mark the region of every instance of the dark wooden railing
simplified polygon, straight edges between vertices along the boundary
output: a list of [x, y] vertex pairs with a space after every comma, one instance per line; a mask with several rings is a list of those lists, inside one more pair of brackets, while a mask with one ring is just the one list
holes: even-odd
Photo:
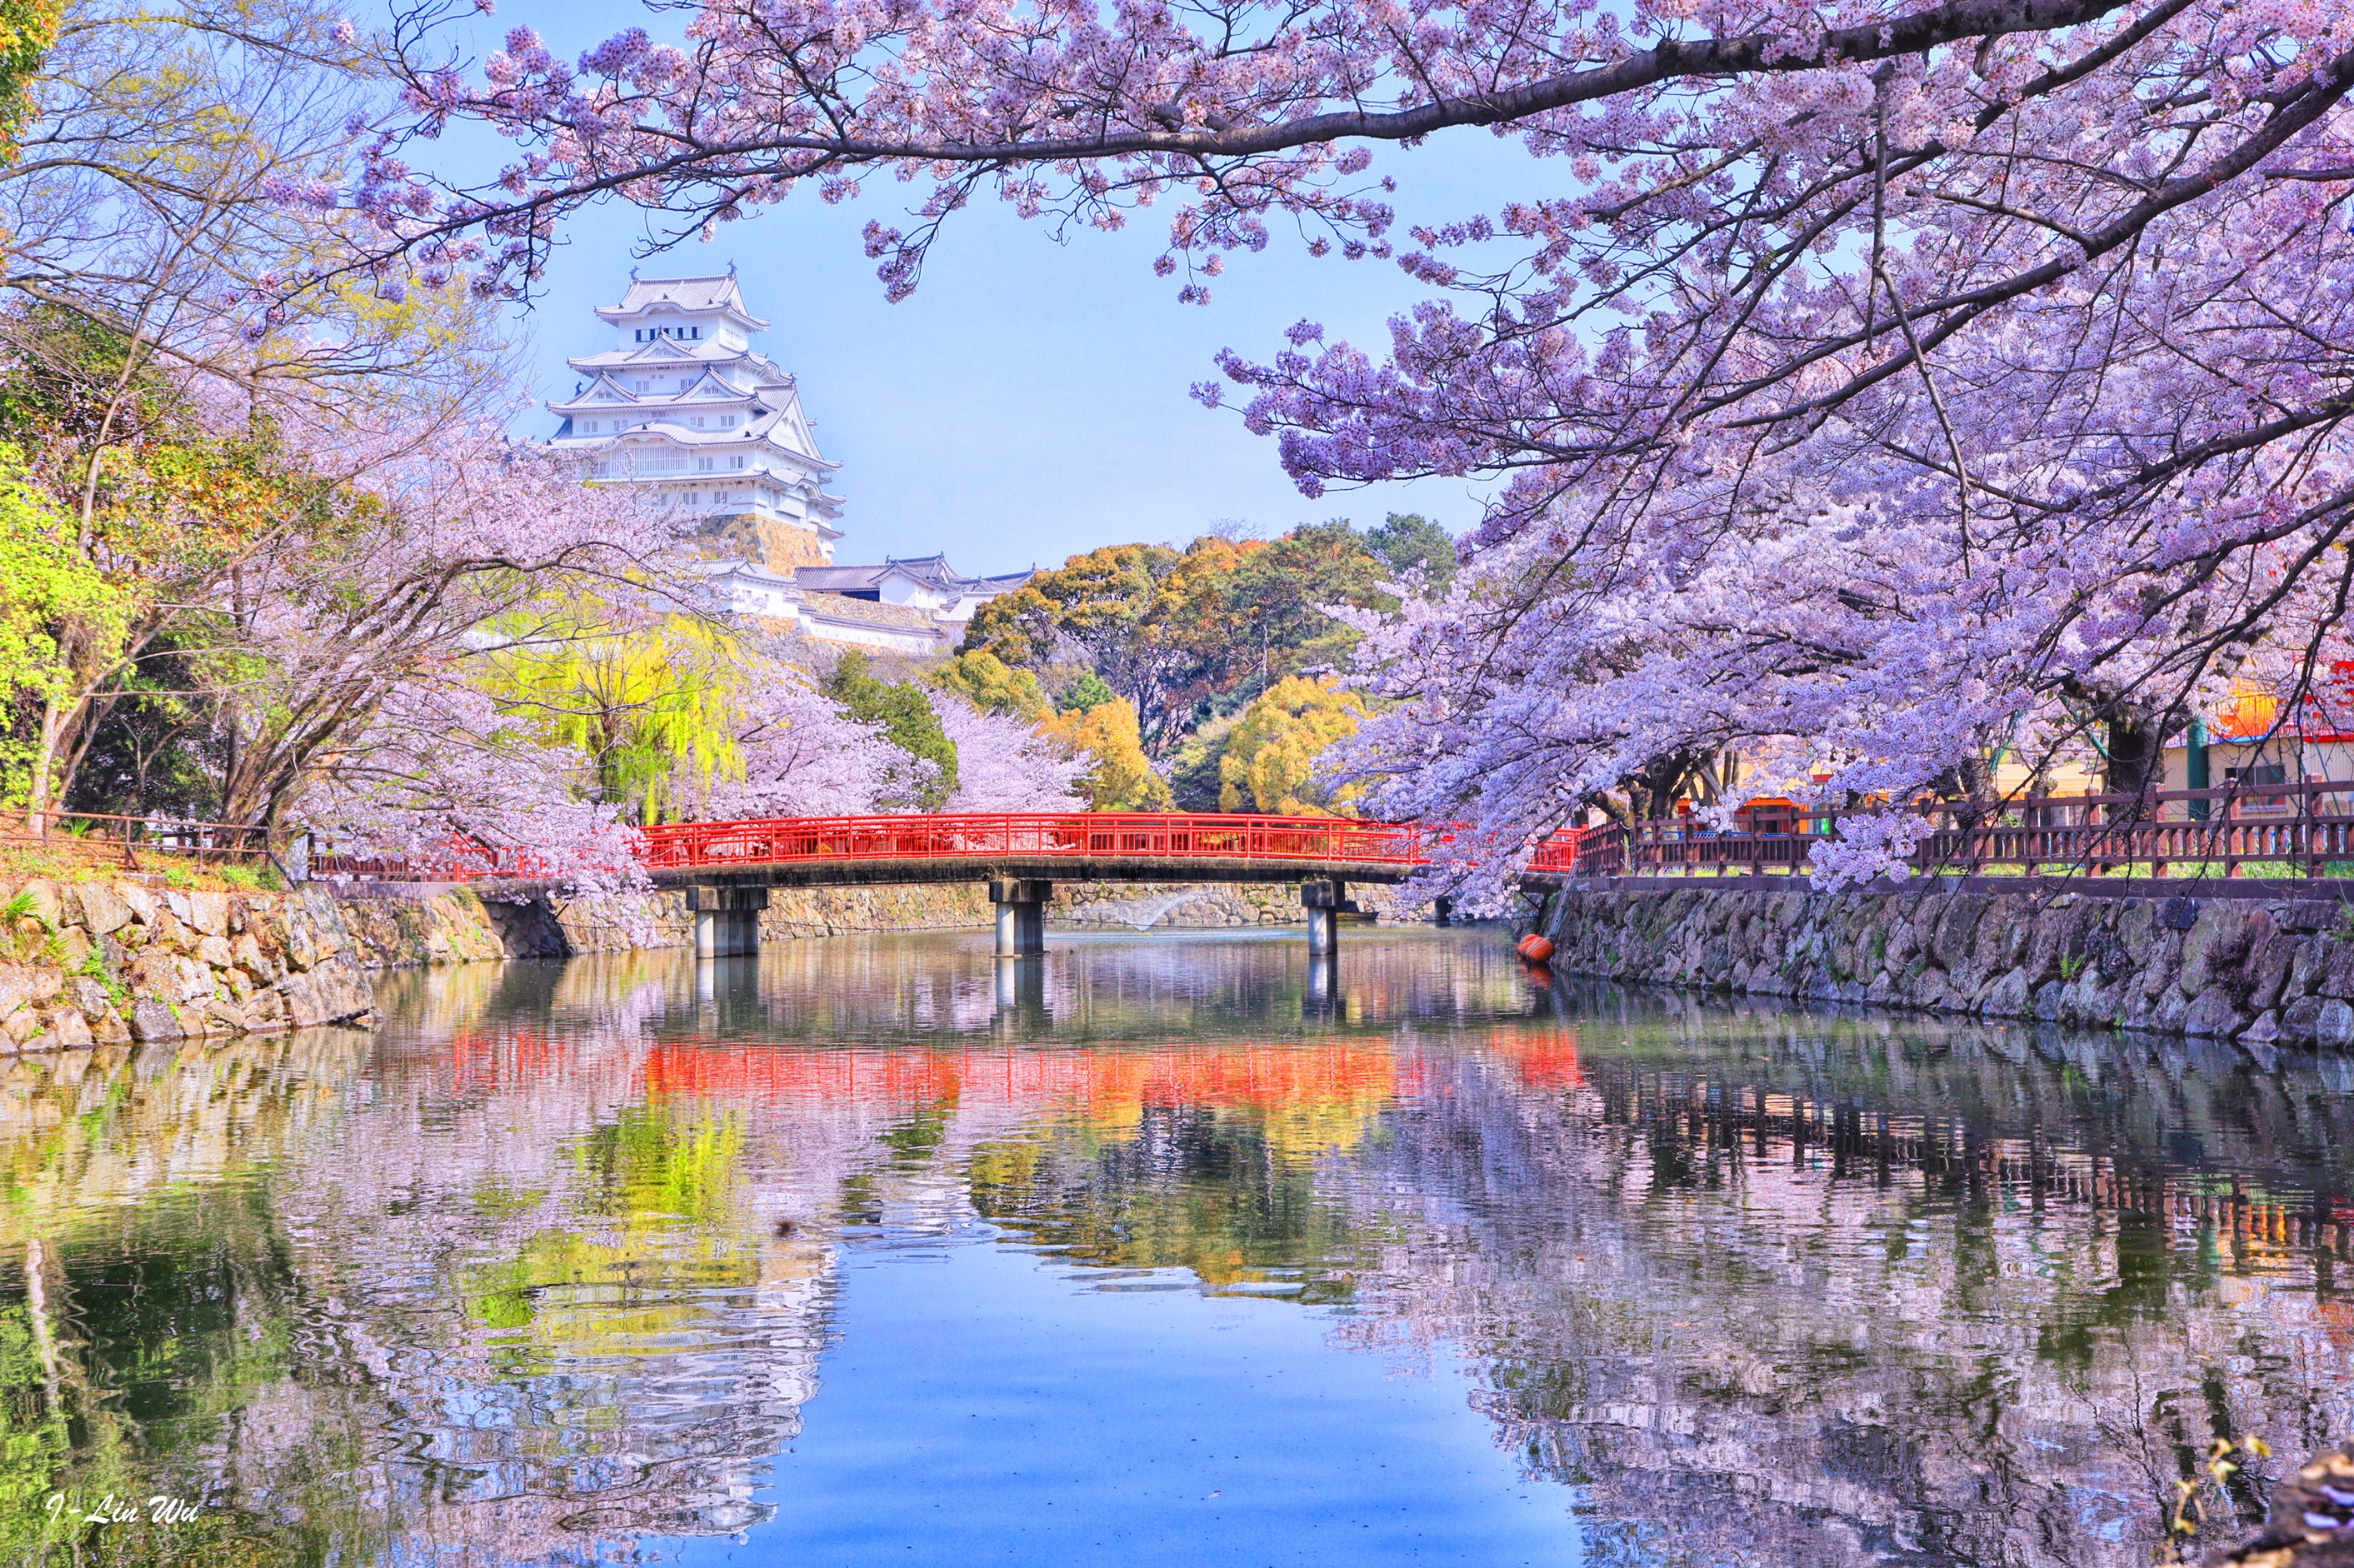
[[207, 863], [274, 864], [277, 847], [269, 830], [250, 825], [201, 821], [153, 816], [138, 817], [75, 811], [0, 815], [0, 844], [18, 844], [117, 857], [128, 869], [140, 869], [142, 853], [186, 858]]
[[[2323, 876], [2354, 866], [2354, 780], [2154, 791], [2145, 795], [2034, 796], [1925, 803], [1913, 808], [1932, 821], [1908, 863], [1921, 872], [2180, 875]], [[1786, 831], [1712, 831], [1691, 818], [1589, 829], [1577, 835], [1574, 853], [1541, 855], [1538, 872], [1584, 875], [1723, 875], [1804, 872], [1814, 848], [1835, 832], [1836, 812], [1797, 808], [1776, 820]]]

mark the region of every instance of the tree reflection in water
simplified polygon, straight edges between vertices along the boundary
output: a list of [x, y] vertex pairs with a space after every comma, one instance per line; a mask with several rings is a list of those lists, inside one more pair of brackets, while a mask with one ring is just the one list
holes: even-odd
[[[1279, 1296], [1326, 1314], [1335, 1343], [1405, 1360], [1443, 1346], [1472, 1366], [1498, 1439], [1526, 1472], [1577, 1489], [1594, 1563], [2118, 1564], [2149, 1562], [2165, 1507], [2215, 1436], [2261, 1436], [2287, 1461], [2349, 1430], [2354, 1075], [2338, 1060], [2256, 1064], [2227, 1049], [1718, 1006], [1533, 985], [1490, 935], [1357, 937], [1323, 985], [1295, 944], [1250, 939], [1083, 940], [1009, 980], [965, 938], [809, 941], [700, 969], [678, 955], [425, 971], [386, 980], [389, 1028], [1, 1063], [0, 1561], [72, 1560], [43, 1502], [53, 1490], [208, 1498], [199, 1525], [82, 1532], [82, 1562], [591, 1563], [654, 1538], [760, 1531], [763, 1482], [819, 1386], [843, 1249], [922, 1239], [1036, 1250], [1097, 1283]], [[2247, 1475], [2225, 1506], [2253, 1514], [2264, 1478]]]

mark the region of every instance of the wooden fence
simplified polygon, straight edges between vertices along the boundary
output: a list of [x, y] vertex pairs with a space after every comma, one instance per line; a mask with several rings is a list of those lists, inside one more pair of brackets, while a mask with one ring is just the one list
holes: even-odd
[[[1915, 808], [1927, 822], [1908, 863], [1917, 871], [2035, 875], [2057, 873], [2292, 877], [2354, 874], [2354, 780], [2156, 791], [2144, 795], [2023, 796], [2007, 799], [1925, 803]], [[1573, 853], [1564, 855], [1551, 844], [1539, 870], [1582, 875], [1712, 875], [1795, 873], [1808, 869], [1812, 849], [1834, 834], [1838, 814], [1827, 809], [1794, 809], [1780, 817], [1757, 812], [1783, 830], [1715, 832], [1691, 817], [1576, 832]]]

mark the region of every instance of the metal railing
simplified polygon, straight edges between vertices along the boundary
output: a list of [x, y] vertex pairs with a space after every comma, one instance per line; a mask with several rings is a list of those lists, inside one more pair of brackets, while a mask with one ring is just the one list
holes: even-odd
[[263, 827], [160, 817], [55, 810], [0, 817], [0, 844], [26, 845], [117, 858], [128, 869], [140, 870], [142, 853], [192, 859], [206, 863], [277, 864], [274, 852], [285, 840]]
[[[2153, 876], [2190, 875], [2318, 877], [2354, 863], [2354, 780], [2277, 785], [2240, 784], [2220, 789], [1925, 802], [1913, 809], [1932, 821], [1907, 863], [1922, 872], [2105, 874], [2141, 872]], [[1808, 868], [1812, 849], [1833, 834], [1837, 815], [1829, 810], [1799, 810], [1786, 814], [1790, 832], [1714, 831], [1689, 819], [1574, 830], [1542, 849], [1530, 870], [1553, 874], [1655, 876], [1792, 874]]]
[[514, 846], [495, 847], [456, 834], [440, 850], [426, 855], [398, 855], [339, 849], [329, 841], [309, 839], [308, 873], [312, 880], [341, 882], [427, 883], [468, 883], [485, 880], [547, 880], [555, 874], [553, 864], [533, 850]]

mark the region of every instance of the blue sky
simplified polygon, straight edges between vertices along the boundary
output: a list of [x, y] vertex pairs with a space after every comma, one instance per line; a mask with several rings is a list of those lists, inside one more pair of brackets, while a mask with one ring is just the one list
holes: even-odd
[[[1165, 233], [1164, 208], [1139, 215], [1125, 234], [1087, 232], [1059, 246], [1044, 222], [1023, 222], [991, 197], [953, 221], [913, 299], [888, 304], [858, 241], [869, 217], [893, 223], [920, 188], [877, 177], [862, 203], [830, 209], [811, 192], [661, 258], [633, 258], [646, 226], [630, 208], [609, 205], [573, 223], [525, 325], [540, 396], [570, 390], [566, 358], [610, 345], [592, 308], [617, 297], [633, 264], [650, 276], [720, 271], [736, 263], [752, 308], [773, 323], [763, 346], [799, 380], [825, 455], [844, 464], [834, 489], [847, 499], [838, 560], [946, 552], [960, 569], [983, 573], [1055, 564], [1076, 551], [1132, 540], [1181, 542], [1224, 522], [1265, 534], [1337, 515], [1370, 525], [1390, 510], [1419, 510], [1458, 532], [1476, 518], [1476, 490], [1465, 481], [1442, 480], [1304, 498], [1283, 474], [1272, 441], [1249, 436], [1234, 413], [1206, 411], [1187, 395], [1223, 345], [1263, 360], [1276, 352], [1283, 328], [1305, 316], [1369, 348], [1386, 344], [1385, 321], [1420, 295], [1393, 263], [1308, 258], [1296, 239], [1280, 238], [1261, 255], [1232, 258], [1207, 308], [1177, 303], [1175, 281], [1150, 273]], [[1400, 215], [1409, 221], [1455, 218], [1566, 183], [1564, 166], [1534, 167], [1518, 145], [1473, 130], [1413, 152], [1377, 148], [1375, 170], [1398, 176]], [[675, 38], [685, 18], [613, 1], [508, 0], [472, 37], [478, 58], [508, 26], [528, 25], [567, 57], [628, 25]]]

